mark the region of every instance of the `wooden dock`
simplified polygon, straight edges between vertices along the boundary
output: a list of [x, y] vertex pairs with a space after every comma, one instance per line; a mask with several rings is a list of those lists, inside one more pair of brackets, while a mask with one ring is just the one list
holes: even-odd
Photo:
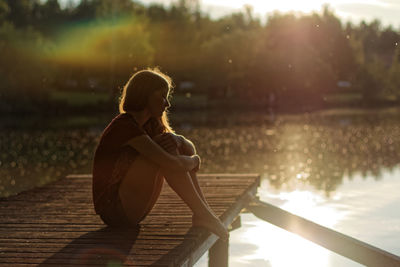
[[[219, 254], [220, 249], [227, 250], [227, 246], [221, 245], [216, 236], [205, 230], [191, 227], [191, 212], [179, 197], [165, 184], [161, 195], [154, 208], [138, 229], [119, 230], [107, 228], [93, 210], [90, 175], [71, 175], [47, 186], [29, 191], [0, 201], [0, 266], [156, 266], [191, 266], [210, 248], [210, 255]], [[199, 182], [211, 207], [227, 226], [231, 224], [256, 193], [260, 176], [253, 174], [232, 175], [228, 174], [199, 175]], [[218, 261], [228, 260], [223, 258], [210, 261], [210, 265], [219, 265]]]

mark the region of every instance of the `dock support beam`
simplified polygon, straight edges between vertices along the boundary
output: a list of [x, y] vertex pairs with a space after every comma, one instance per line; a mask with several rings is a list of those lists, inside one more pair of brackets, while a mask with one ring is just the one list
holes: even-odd
[[[226, 242], [222, 242], [219, 238], [209, 250], [209, 267], [228, 267], [229, 263], [229, 238]], [[227, 230], [232, 231], [241, 227], [241, 217], [239, 214], [233, 221]]]
[[209, 267], [228, 267], [228, 263], [229, 245], [229, 240], [225, 242], [218, 239], [215, 243], [209, 250]]

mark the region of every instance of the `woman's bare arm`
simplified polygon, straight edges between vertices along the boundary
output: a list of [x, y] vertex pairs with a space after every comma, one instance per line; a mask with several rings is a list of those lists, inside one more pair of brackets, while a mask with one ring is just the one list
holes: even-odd
[[190, 140], [185, 138], [184, 136], [180, 135], [177, 136], [181, 139], [181, 149], [185, 155], [192, 155], [196, 154], [196, 149], [194, 145]]
[[175, 148], [179, 150], [180, 154], [187, 155], [192, 155], [197, 154], [196, 151], [194, 144], [188, 139], [181, 135], [179, 135], [175, 133], [163, 133], [153, 138], [153, 140], [168, 152], [172, 154], [175, 154]]
[[176, 171], [191, 171], [199, 165], [200, 158], [196, 155], [191, 156], [177, 155], [172, 155], [166, 151], [155, 142], [147, 135], [142, 135], [134, 138], [127, 142], [126, 145], [129, 145], [137, 150], [141, 154], [158, 165], [162, 168], [170, 169]]
[[[188, 156], [197, 155], [196, 149], [193, 143], [188, 139], [181, 135], [178, 135], [174, 133], [166, 133], [162, 135], [167, 135], [175, 141], [172, 143], [175, 143], [179, 152], [179, 154]], [[197, 172], [200, 168], [200, 159], [197, 166], [191, 171]]]

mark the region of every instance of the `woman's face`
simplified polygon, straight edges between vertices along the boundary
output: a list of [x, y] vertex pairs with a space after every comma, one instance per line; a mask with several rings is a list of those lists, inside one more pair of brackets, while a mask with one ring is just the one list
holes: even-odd
[[168, 100], [168, 95], [169, 91], [168, 88], [162, 88], [164, 89], [157, 90], [151, 94], [148, 100], [147, 108], [150, 113], [152, 117], [160, 118], [165, 110], [166, 110], [166, 108], [170, 107], [170, 104]]

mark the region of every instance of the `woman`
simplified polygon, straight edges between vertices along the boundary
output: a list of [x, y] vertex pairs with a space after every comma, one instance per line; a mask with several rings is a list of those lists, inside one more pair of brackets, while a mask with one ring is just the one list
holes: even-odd
[[168, 99], [171, 88], [171, 79], [159, 71], [150, 69], [137, 72], [130, 79], [124, 87], [120, 101], [120, 114], [114, 118], [104, 131], [95, 152], [93, 170], [93, 197], [95, 209], [105, 223], [111, 226], [135, 226], [150, 212], [160, 193], [164, 178], [170, 186], [183, 200], [193, 212], [192, 220], [193, 226], [198, 226], [206, 228], [225, 240], [229, 237], [225, 227], [209, 208], [197, 181], [196, 173], [200, 166], [200, 159], [193, 144], [182, 136], [174, 134], [168, 123], [166, 110], [170, 105]]

